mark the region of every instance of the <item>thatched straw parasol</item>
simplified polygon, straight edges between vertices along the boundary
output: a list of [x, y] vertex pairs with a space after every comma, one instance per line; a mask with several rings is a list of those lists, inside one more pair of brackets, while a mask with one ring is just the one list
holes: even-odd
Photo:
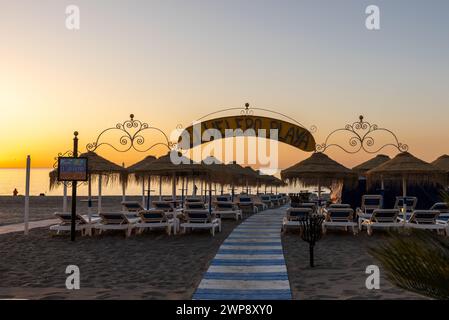
[[446, 179], [447, 177], [446, 186], [448, 186], [449, 184], [449, 155], [442, 155], [431, 163], [431, 164], [440, 169], [446, 172]]
[[367, 172], [367, 176], [369, 184], [382, 179], [402, 182], [403, 188], [403, 196], [406, 197], [406, 191], [407, 183], [416, 184], [422, 183], [433, 184], [443, 184], [445, 180], [445, 176], [444, 172], [433, 165], [419, 159], [407, 152], [402, 152], [392, 159]]
[[368, 171], [375, 168], [380, 165], [390, 160], [390, 159], [391, 158], [386, 155], [380, 154], [373, 158], [354, 167], [353, 168], [352, 170], [360, 175], [364, 176], [366, 173]]
[[356, 173], [333, 160], [323, 153], [319, 152], [315, 152], [308, 158], [288, 168], [281, 171], [281, 176], [283, 180], [295, 184], [299, 182], [307, 186], [318, 186], [319, 198], [321, 195], [321, 187], [324, 186], [330, 187], [334, 183], [342, 182], [353, 186], [357, 180], [357, 175]]

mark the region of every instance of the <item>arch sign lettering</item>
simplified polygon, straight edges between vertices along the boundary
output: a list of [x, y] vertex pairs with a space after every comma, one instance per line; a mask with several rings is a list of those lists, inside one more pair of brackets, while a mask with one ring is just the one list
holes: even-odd
[[[306, 129], [298, 125], [282, 120], [267, 117], [250, 115], [244, 115], [240, 116], [230, 116], [201, 121], [193, 125], [186, 128], [180, 138], [181, 145], [190, 147], [214, 140], [219, 136], [222, 138], [237, 136], [239, 132], [246, 136], [246, 132], [250, 132], [257, 137], [261, 137], [269, 139], [274, 139], [300, 149], [307, 152], [315, 151], [316, 144], [313, 135]], [[185, 138], [190, 142], [185, 145], [186, 141]], [[210, 132], [213, 132], [212, 137]], [[189, 135], [186, 138], [185, 134]]]

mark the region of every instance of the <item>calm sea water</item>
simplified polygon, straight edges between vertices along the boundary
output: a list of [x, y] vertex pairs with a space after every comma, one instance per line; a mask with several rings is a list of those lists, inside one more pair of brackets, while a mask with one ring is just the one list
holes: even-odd
[[[25, 185], [26, 169], [0, 169], [0, 195], [12, 195], [14, 188], [17, 188], [19, 194], [25, 194]], [[46, 195], [62, 195], [63, 191], [61, 186], [50, 191], [49, 184], [49, 173], [52, 169], [31, 169], [30, 192], [31, 195], [38, 195], [42, 193]], [[103, 186], [102, 191], [102, 195], [121, 195], [122, 191], [121, 186], [118, 184]], [[128, 185], [126, 193], [129, 195], [141, 195], [142, 186], [130, 181]], [[82, 184], [78, 189], [78, 195], [87, 195], [87, 184]], [[279, 188], [278, 192], [298, 192], [300, 188]], [[172, 189], [171, 185], [165, 184], [162, 189], [163, 194], [171, 194]], [[92, 186], [93, 194], [97, 195], [97, 185], [95, 182]], [[159, 186], [156, 184], [151, 187], [158, 195], [159, 191]], [[189, 184], [188, 193], [191, 194], [192, 188], [192, 184]], [[179, 185], [177, 189], [177, 193], [180, 194], [181, 185]], [[226, 186], [224, 191], [229, 193], [230, 192]], [[200, 185], [197, 181], [197, 188], [200, 189]], [[255, 193], [255, 188], [253, 188], [251, 192]], [[259, 192], [263, 192], [263, 188], [261, 188]]]

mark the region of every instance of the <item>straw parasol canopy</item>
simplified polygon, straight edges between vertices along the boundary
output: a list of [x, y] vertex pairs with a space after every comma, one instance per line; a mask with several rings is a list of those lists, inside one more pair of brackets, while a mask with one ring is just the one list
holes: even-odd
[[171, 158], [169, 151], [167, 154], [149, 163], [146, 168], [145, 173], [150, 176], [154, 177], [156, 176], [161, 177], [167, 181], [171, 181], [174, 176], [178, 177], [187, 176], [197, 176], [204, 177], [208, 175], [210, 171], [204, 165], [192, 162], [192, 160], [178, 153], [178, 160], [180, 160], [180, 163], [174, 163]]
[[449, 155], [442, 155], [434, 161], [431, 164], [447, 173], [446, 176], [447, 182], [446, 180], [446, 185], [449, 185]]
[[333, 160], [323, 153], [319, 152], [315, 152], [308, 158], [288, 168], [281, 171], [281, 178], [290, 182], [296, 183], [299, 182], [307, 186], [330, 186], [334, 183], [339, 182], [343, 182], [352, 185], [356, 183], [357, 177], [356, 173]]
[[145, 173], [147, 169], [151, 169], [151, 166], [152, 164], [157, 158], [153, 156], [149, 155], [140, 161], [128, 167], [127, 169], [129, 173]]
[[367, 172], [368, 182], [372, 183], [376, 181], [380, 181], [381, 179], [397, 181], [402, 181], [404, 188], [404, 194], [405, 190], [406, 182], [414, 184], [422, 183], [435, 184], [443, 184], [445, 180], [445, 176], [444, 171], [420, 159], [419, 159], [407, 152], [402, 152], [392, 159]]
[[253, 176], [252, 172], [244, 168], [238, 164], [234, 161], [232, 162], [226, 165], [226, 166], [231, 174], [232, 174], [233, 179], [231, 184], [237, 186], [241, 186], [246, 185], [247, 179], [249, 184], [253, 183], [250, 181]]
[[352, 169], [354, 171], [360, 175], [365, 175], [367, 171], [368, 171], [375, 168], [384, 163], [390, 160], [390, 159], [391, 158], [386, 155], [380, 154], [373, 158], [356, 166]]
[[[119, 177], [120, 182], [125, 183], [127, 182], [127, 178], [128, 172], [125, 168], [110, 161], [100, 156], [94, 152], [90, 151], [79, 155], [79, 157], [86, 157], [88, 160], [88, 172], [90, 176], [95, 175], [104, 175], [114, 180], [115, 177]], [[50, 172], [50, 189], [54, 188], [58, 184], [57, 177], [57, 169]], [[106, 180], [109, 181], [110, 179]]]

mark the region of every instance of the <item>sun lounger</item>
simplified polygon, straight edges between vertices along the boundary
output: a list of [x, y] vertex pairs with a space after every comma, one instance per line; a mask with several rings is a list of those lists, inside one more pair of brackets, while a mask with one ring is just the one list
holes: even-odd
[[255, 205], [251, 197], [247, 196], [240, 196], [239, 199], [238, 205], [242, 212], [256, 213], [258, 212], [258, 208]]
[[221, 231], [221, 219], [216, 217], [214, 213], [210, 214], [207, 210], [186, 210], [184, 213], [184, 217], [185, 221], [180, 225], [183, 229], [183, 233], [185, 233], [187, 229], [210, 229], [212, 235], [215, 236], [215, 229], [218, 229], [218, 231]]
[[308, 208], [312, 210], [312, 213], [315, 213], [317, 209], [317, 207], [316, 203], [310, 202], [307, 202], [303, 203], [297, 203], [292, 206], [292, 208]]
[[185, 210], [192, 210], [190, 209], [197, 210], [202, 210], [206, 209], [206, 205], [202, 202], [186, 202], [185, 205]]
[[242, 219], [242, 212], [236, 204], [232, 202], [228, 201], [215, 201], [213, 205], [214, 212], [216, 216], [222, 219], [227, 218], [232, 218], [236, 220], [241, 219]]
[[382, 207], [383, 201], [383, 197], [380, 195], [364, 195], [363, 194], [362, 199], [361, 207], [356, 209], [356, 211], [358, 218], [358, 222], [359, 230], [362, 230], [362, 221], [368, 219], [370, 219], [374, 210], [381, 209]]
[[121, 203], [123, 210], [124, 211], [133, 212], [137, 212], [144, 209], [140, 203], [136, 201], [124, 201]]
[[390, 228], [394, 227], [396, 228], [400, 228], [404, 226], [404, 224], [398, 221], [398, 216], [400, 212], [399, 209], [377, 209], [373, 211], [373, 212], [370, 218], [358, 218], [363, 220], [361, 222], [362, 227], [366, 226], [368, 235], [372, 235], [373, 228]]
[[348, 227], [352, 228], [353, 235], [356, 235], [358, 231], [358, 226], [357, 222], [354, 222], [354, 210], [349, 207], [330, 207], [325, 210], [325, 220], [322, 225], [324, 234], [328, 228], [337, 227], [344, 227], [347, 231]]
[[216, 201], [224, 202], [229, 201], [231, 201], [231, 196], [229, 195], [218, 195], [220, 196], [216, 196]]
[[262, 203], [263, 203], [268, 207], [266, 208], [270, 208], [274, 207], [274, 205], [272, 201], [271, 200], [271, 196], [269, 195], [261, 195], [259, 196], [260, 198]]
[[[89, 219], [87, 216], [83, 216], [77, 213], [75, 221], [75, 231], [80, 231], [82, 235], [87, 235], [85, 234], [91, 235], [91, 230], [92, 226], [96, 224], [101, 218], [91, 218], [91, 222], [89, 224]], [[67, 231], [71, 231], [71, 213], [54, 212], [54, 214], [60, 221], [60, 223], [55, 225], [50, 226], [50, 231], [56, 231], [56, 234], [60, 234], [62, 232]]]
[[[407, 220], [405, 226], [410, 228], [419, 229], [433, 230], [442, 231], [447, 234], [447, 226], [441, 223], [438, 223], [438, 219], [440, 212], [436, 210], [415, 210], [409, 215], [407, 215]], [[403, 223], [404, 222], [403, 217], [399, 216], [398, 220]]]
[[163, 200], [165, 201], [153, 201], [152, 204], [154, 208], [154, 209], [166, 211], [164, 212], [170, 212], [174, 211], [174, 206], [173, 202]]
[[311, 208], [298, 208], [294, 207], [296, 208], [289, 208], [286, 210], [286, 214], [284, 218], [283, 217], [282, 230], [284, 232], [289, 228], [300, 228], [300, 224], [299, 220], [302, 218], [306, 217], [309, 215], [313, 214], [313, 212]]
[[168, 217], [166, 213], [162, 210], [143, 210], [139, 212], [140, 220], [141, 221], [136, 224], [137, 232], [142, 233], [145, 229], [149, 229], [150, 231], [154, 228], [166, 228], [167, 234], [170, 235], [173, 228], [173, 232], [176, 236], [177, 226], [177, 221], [172, 217]]
[[100, 213], [101, 221], [93, 226], [93, 228], [99, 230], [100, 235], [103, 231], [110, 230], [121, 230], [125, 231], [126, 238], [130, 236], [133, 230], [140, 219], [137, 214], [124, 212], [112, 212], [108, 213]]
[[[405, 197], [406, 211], [406, 212], [410, 214], [415, 210], [418, 199], [415, 197]], [[402, 210], [404, 207], [404, 197], [397, 196], [396, 199], [394, 207], [396, 209]]]

